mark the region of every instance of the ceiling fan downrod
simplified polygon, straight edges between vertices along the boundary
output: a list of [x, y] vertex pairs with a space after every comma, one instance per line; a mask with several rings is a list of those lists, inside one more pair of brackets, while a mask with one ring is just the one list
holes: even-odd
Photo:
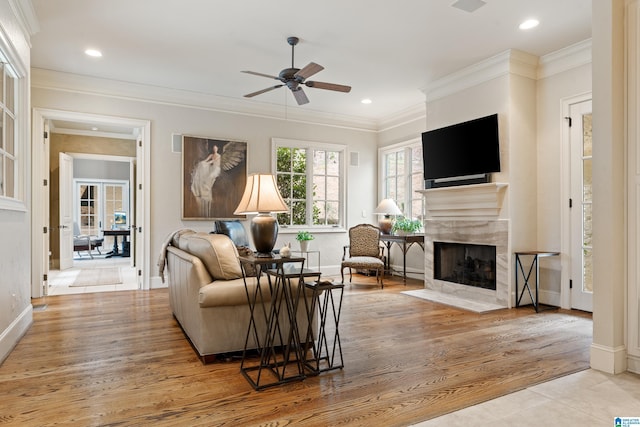
[[292, 36], [287, 38], [287, 42], [292, 46], [292, 51], [291, 58], [292, 56], [291, 63], [291, 68], [294, 68], [294, 51], [295, 45], [297, 45], [299, 41], [299, 38], [297, 37]]

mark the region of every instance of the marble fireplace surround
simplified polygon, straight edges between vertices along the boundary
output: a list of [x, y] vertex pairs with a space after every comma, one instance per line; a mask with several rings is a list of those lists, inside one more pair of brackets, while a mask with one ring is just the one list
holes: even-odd
[[[509, 307], [509, 273], [508, 240], [509, 224], [508, 220], [432, 220], [425, 220], [425, 288], [466, 299], [496, 304], [503, 307]], [[433, 242], [446, 242], [490, 245], [496, 247], [496, 291], [490, 290], [434, 279], [434, 265]]]
[[[488, 303], [503, 307], [511, 307], [510, 270], [509, 266], [510, 228], [510, 221], [501, 217], [504, 198], [508, 184], [504, 183], [489, 183], [473, 185], [422, 190], [428, 217], [424, 222], [425, 238], [425, 288], [431, 290], [467, 300]], [[447, 242], [469, 244], [491, 245], [496, 247], [496, 291], [434, 279], [434, 242]]]

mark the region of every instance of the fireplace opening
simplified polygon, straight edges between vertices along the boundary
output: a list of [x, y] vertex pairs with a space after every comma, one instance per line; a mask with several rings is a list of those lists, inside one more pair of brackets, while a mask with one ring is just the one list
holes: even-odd
[[496, 246], [457, 243], [443, 242], [434, 242], [434, 279], [452, 282], [485, 289], [496, 290]]

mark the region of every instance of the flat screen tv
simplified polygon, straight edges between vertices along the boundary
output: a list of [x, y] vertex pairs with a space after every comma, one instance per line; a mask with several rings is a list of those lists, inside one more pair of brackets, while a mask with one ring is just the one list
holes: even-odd
[[[479, 176], [483, 179], [489, 179], [487, 174], [500, 171], [499, 139], [498, 130], [498, 114], [488, 116], [422, 133], [424, 179], [427, 181], [456, 178]], [[428, 187], [437, 185], [426, 185]]]

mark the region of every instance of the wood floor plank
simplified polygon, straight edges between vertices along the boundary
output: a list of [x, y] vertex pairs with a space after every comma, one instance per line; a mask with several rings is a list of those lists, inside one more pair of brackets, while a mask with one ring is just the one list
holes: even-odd
[[0, 367], [0, 425], [40, 426], [53, 425], [155, 425], [159, 426], [190, 425], [269, 426], [292, 425], [326, 426], [363, 425], [406, 426], [588, 367], [592, 322], [589, 314], [559, 310], [537, 313], [527, 308], [475, 313], [404, 295], [400, 291], [421, 288], [423, 283], [411, 280], [405, 287], [400, 279], [386, 277], [383, 291], [369, 278], [355, 275], [358, 285], [346, 286], [340, 327], [345, 367], [299, 382], [255, 392], [240, 374], [238, 357], [203, 366], [170, 312], [167, 289], [58, 296], [46, 298], [47, 309], [34, 313], [34, 324]]

